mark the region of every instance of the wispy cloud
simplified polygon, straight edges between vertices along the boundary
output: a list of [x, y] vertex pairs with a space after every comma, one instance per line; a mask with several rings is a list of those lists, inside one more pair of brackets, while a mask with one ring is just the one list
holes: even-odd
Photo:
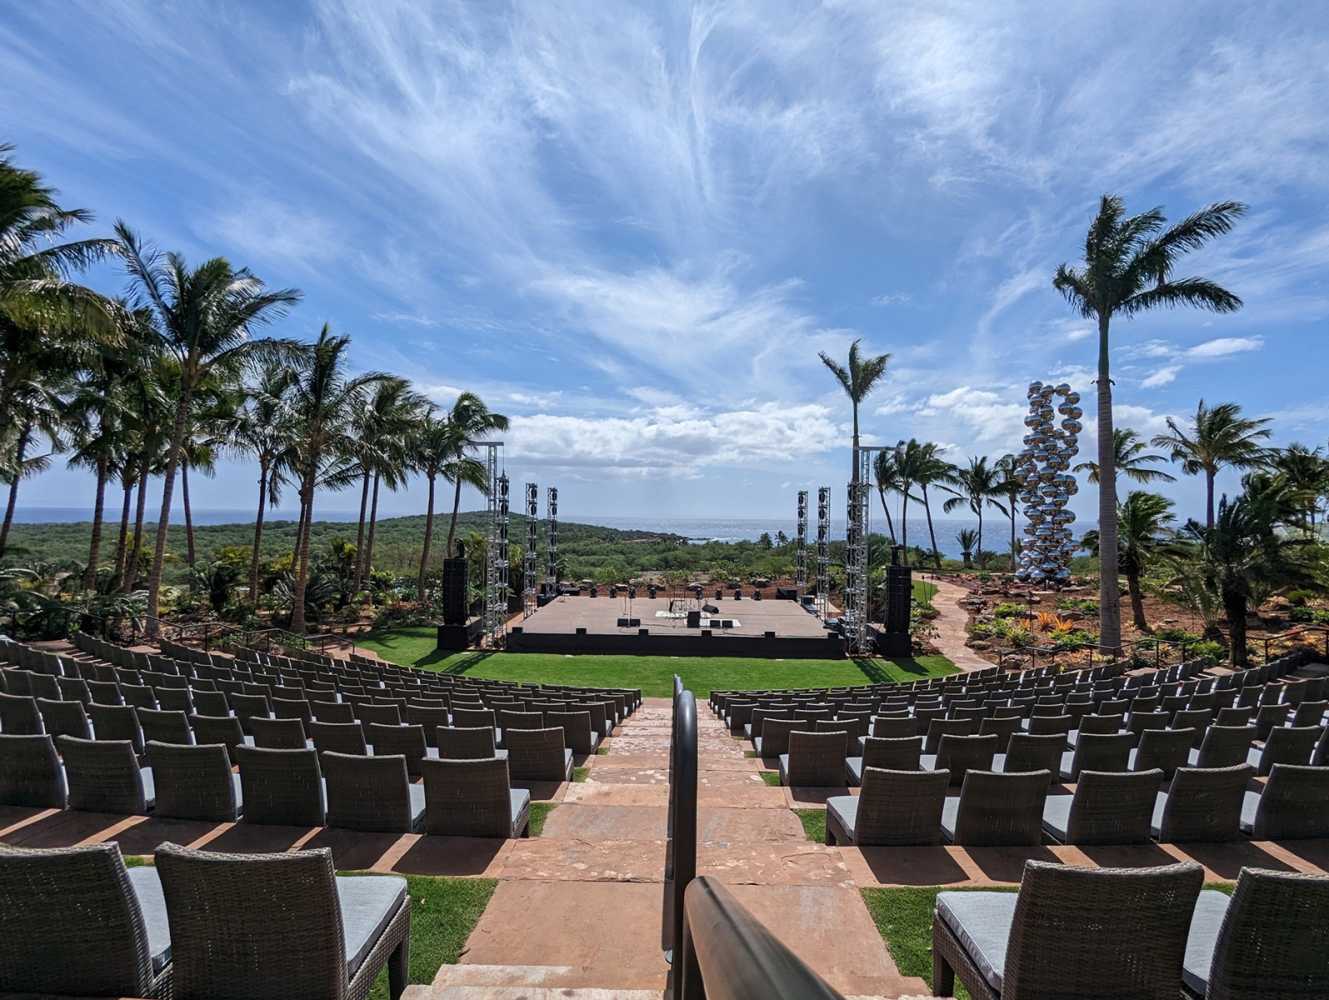
[[1237, 336], [1213, 339], [1190, 347], [1184, 353], [1185, 357], [1192, 359], [1208, 359], [1223, 358], [1236, 354], [1261, 350], [1265, 344], [1262, 337], [1241, 338]]

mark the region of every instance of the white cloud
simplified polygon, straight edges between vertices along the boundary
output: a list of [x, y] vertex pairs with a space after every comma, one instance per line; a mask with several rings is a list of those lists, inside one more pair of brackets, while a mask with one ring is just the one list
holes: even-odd
[[893, 292], [876, 295], [871, 300], [871, 304], [878, 306], [889, 306], [909, 304], [912, 300], [912, 295], [907, 292]]
[[1159, 388], [1171, 384], [1183, 367], [1179, 365], [1169, 365], [1158, 369], [1141, 381], [1141, 388]]
[[1225, 357], [1235, 354], [1260, 350], [1264, 345], [1263, 337], [1226, 337], [1213, 339], [1191, 347], [1184, 352], [1186, 357], [1194, 359], [1212, 359]]
[[345, 241], [336, 224], [323, 213], [285, 203], [275, 198], [254, 196], [223, 210], [202, 224], [200, 236], [211, 240], [217, 247], [219, 253], [235, 261], [249, 259], [275, 261], [307, 267], [332, 260], [341, 254]]

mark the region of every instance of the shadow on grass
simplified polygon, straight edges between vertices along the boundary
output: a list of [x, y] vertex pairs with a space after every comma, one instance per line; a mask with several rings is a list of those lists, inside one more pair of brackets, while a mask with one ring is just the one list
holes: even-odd
[[[869, 658], [855, 657], [852, 661], [857, 668], [873, 683], [891, 683], [895, 681], [883, 668], [882, 664], [887, 661]], [[901, 672], [921, 677], [932, 676], [932, 672], [927, 666], [913, 657], [890, 660]]]
[[[445, 670], [440, 672], [452, 675], [463, 675], [470, 669], [482, 663], [492, 655], [492, 651], [475, 651], [464, 656]], [[443, 650], [438, 650], [418, 663], [421, 666], [444, 659], [453, 654]]]

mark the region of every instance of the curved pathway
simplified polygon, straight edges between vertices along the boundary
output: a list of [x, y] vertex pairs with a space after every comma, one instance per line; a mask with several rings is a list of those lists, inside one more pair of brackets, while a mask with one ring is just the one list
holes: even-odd
[[924, 581], [938, 588], [931, 601], [939, 616], [932, 622], [938, 633], [932, 641], [940, 653], [950, 659], [961, 672], [970, 672], [993, 667], [993, 663], [984, 659], [966, 645], [968, 613], [958, 602], [970, 593], [963, 587], [942, 579], [929, 578]]

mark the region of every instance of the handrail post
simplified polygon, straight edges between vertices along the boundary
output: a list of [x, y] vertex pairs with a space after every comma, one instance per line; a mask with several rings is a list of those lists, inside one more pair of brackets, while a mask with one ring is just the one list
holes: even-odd
[[684, 957], [686, 942], [684, 894], [696, 875], [697, 799], [698, 762], [697, 757], [697, 720], [695, 699], [691, 691], [684, 689], [676, 676], [671, 732], [668, 824], [663, 908], [662, 945], [673, 968], [670, 980], [671, 1000], [682, 1000], [685, 986]]

